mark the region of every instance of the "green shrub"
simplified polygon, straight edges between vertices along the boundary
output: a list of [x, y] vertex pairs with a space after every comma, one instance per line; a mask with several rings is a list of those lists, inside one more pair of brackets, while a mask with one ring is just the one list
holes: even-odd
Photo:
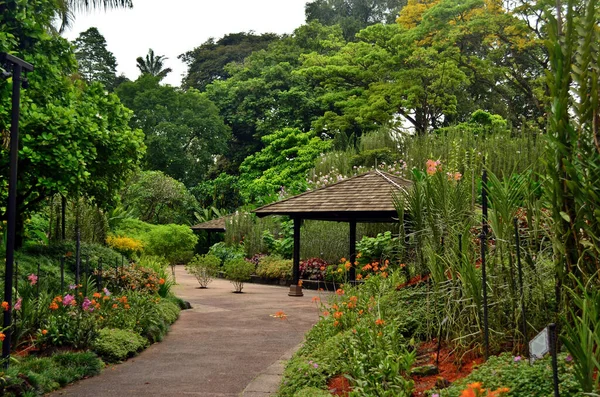
[[130, 330], [104, 328], [99, 331], [97, 339], [93, 343], [93, 350], [105, 360], [111, 362], [116, 362], [124, 360], [134, 355], [148, 345], [148, 341], [146, 339], [135, 332]]
[[13, 361], [0, 380], [0, 395], [7, 396], [15, 396], [44, 394], [65, 386], [77, 380], [99, 374], [104, 365], [97, 355], [91, 352], [78, 352], [76, 353], [63, 353], [41, 358], [26, 358], [21, 361]]
[[[524, 358], [514, 357], [507, 352], [498, 356], [493, 356], [468, 376], [455, 382], [451, 387], [439, 391], [440, 397], [459, 397], [468, 384], [475, 382], [481, 382], [484, 388], [494, 390], [503, 387], [507, 387], [511, 390], [506, 396], [513, 396], [544, 397], [553, 395], [552, 371], [550, 361], [550, 357], [537, 361], [532, 365]], [[560, 395], [573, 397], [584, 396], [574, 374], [574, 362], [565, 354], [559, 354], [558, 358], [559, 368], [559, 387]]]
[[[25, 244], [19, 253], [31, 256], [44, 256], [55, 262], [55, 275], [60, 276], [58, 265], [62, 257], [66, 258], [65, 267], [73, 272], [75, 269], [76, 243], [73, 241], [62, 241], [58, 242], [53, 242], [48, 245], [34, 244]], [[90, 267], [95, 267], [100, 260], [104, 266], [109, 264], [114, 265], [116, 262], [121, 263], [122, 255], [114, 250], [99, 244], [86, 243], [81, 242], [81, 252], [82, 266], [89, 259]]]
[[186, 266], [186, 270], [191, 274], [195, 276], [199, 283], [201, 288], [206, 288], [215, 276], [219, 268], [221, 262], [219, 258], [213, 255], [208, 254], [206, 255], [196, 255]]
[[230, 244], [228, 245], [224, 242], [220, 242], [211, 246], [208, 253], [217, 257], [221, 260], [220, 264], [223, 265], [230, 260], [244, 258], [244, 247], [240, 244]]
[[282, 257], [273, 255], [274, 256], [265, 256], [259, 259], [259, 263], [256, 269], [256, 274], [261, 277], [272, 279], [290, 279], [292, 276], [292, 260], [284, 259]]
[[145, 251], [150, 254], [164, 257], [168, 261], [172, 268], [172, 275], [175, 276], [174, 268], [176, 264], [184, 263], [190, 260], [193, 255], [193, 251], [198, 239], [192, 230], [188, 226], [182, 225], [169, 224], [167, 225], [159, 225], [149, 232], [146, 236], [146, 247]]
[[234, 292], [242, 292], [244, 282], [250, 279], [250, 277], [254, 271], [254, 265], [251, 263], [243, 259], [234, 259], [226, 262], [224, 267], [226, 276], [227, 279], [231, 281], [234, 286]]

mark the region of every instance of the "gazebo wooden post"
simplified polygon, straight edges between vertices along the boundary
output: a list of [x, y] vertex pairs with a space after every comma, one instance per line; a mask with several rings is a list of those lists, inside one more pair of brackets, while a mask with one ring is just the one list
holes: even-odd
[[356, 229], [357, 223], [355, 219], [351, 219], [349, 223], [349, 230], [350, 228], [349, 236], [350, 234], [349, 249], [350, 261], [351, 265], [349, 275], [350, 282], [354, 283], [356, 279], [356, 270], [355, 266], [356, 256]]
[[302, 218], [298, 217], [293, 217], [294, 233], [293, 240], [294, 238], [293, 249], [293, 282], [290, 286], [289, 296], [303, 296], [302, 286], [298, 285], [300, 280], [300, 268], [299, 270], [300, 262], [300, 231]]

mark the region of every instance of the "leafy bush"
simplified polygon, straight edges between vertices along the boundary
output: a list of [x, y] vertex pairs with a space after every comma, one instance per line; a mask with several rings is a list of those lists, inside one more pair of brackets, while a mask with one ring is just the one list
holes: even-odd
[[310, 280], [324, 280], [327, 269], [329, 265], [327, 262], [322, 259], [318, 258], [311, 258], [300, 262], [300, 278]]
[[78, 380], [99, 374], [104, 365], [97, 355], [91, 352], [78, 352], [76, 353], [60, 353], [50, 357], [34, 358], [26, 358], [22, 360], [13, 362], [0, 379], [0, 394], [4, 396], [21, 396], [29, 394], [45, 394]]
[[261, 258], [258, 265], [256, 269], [256, 274], [261, 277], [272, 279], [287, 279], [291, 278], [292, 274], [292, 261], [287, 259], [283, 259], [282, 257], [273, 255], [274, 256], [265, 256]]
[[227, 279], [231, 281], [234, 286], [234, 291], [238, 293], [242, 292], [244, 282], [250, 279], [250, 277], [254, 271], [254, 265], [251, 263], [243, 259], [233, 259], [226, 262], [224, 268]]
[[381, 262], [386, 259], [393, 259], [394, 253], [398, 245], [398, 238], [393, 238], [391, 232], [388, 231], [382, 234], [379, 234], [375, 237], [363, 237], [356, 245], [357, 252], [361, 253], [358, 263], [368, 263], [374, 261]]
[[145, 235], [146, 235], [158, 226], [139, 220], [139, 219], [128, 218], [122, 220], [119, 224], [117, 228], [113, 232], [114, 235], [126, 236], [145, 242], [144, 239]]
[[224, 242], [220, 242], [211, 246], [208, 253], [217, 257], [221, 260], [221, 265], [230, 260], [244, 258], [244, 247], [240, 244], [232, 244], [228, 245]]
[[172, 273], [174, 277], [174, 266], [179, 263], [186, 263], [193, 255], [193, 251], [198, 239], [193, 232], [188, 226], [182, 225], [168, 224], [170, 225], [160, 225], [155, 228], [146, 235], [147, 247], [147, 252], [150, 254], [164, 257], [168, 261], [172, 268]]
[[191, 274], [195, 276], [199, 283], [201, 288], [207, 288], [207, 286], [212, 280], [215, 276], [219, 268], [220, 264], [220, 259], [213, 255], [196, 255], [186, 266], [186, 270]]
[[148, 342], [147, 340], [133, 331], [129, 330], [104, 328], [98, 332], [98, 336], [94, 342], [92, 347], [94, 351], [107, 361], [112, 362], [122, 361], [134, 355], [147, 346]]
[[108, 236], [106, 240], [107, 245], [111, 248], [125, 256], [131, 259], [133, 255], [140, 255], [143, 249], [143, 245], [141, 241], [130, 237], [114, 236]]
[[[504, 387], [511, 389], [507, 396], [545, 397], [553, 395], [553, 379], [549, 356], [530, 365], [527, 360], [519, 356], [515, 357], [507, 353], [497, 356], [492, 356], [487, 361], [465, 378], [457, 381], [449, 388], [438, 391], [441, 397], [459, 397], [468, 384], [475, 382], [481, 382], [484, 388], [494, 390]], [[558, 358], [559, 368], [559, 387], [560, 395], [573, 397], [584, 396], [575, 376], [574, 363], [570, 357], [565, 354], [559, 354]]]

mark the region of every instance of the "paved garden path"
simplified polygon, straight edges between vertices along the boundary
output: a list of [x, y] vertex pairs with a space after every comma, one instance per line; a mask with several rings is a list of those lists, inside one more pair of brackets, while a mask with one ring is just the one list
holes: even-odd
[[[191, 303], [193, 309], [184, 311], [162, 343], [152, 345], [138, 356], [124, 363], [108, 367], [98, 376], [78, 382], [50, 396], [204, 396], [208, 397], [227, 396], [261, 397], [270, 395], [277, 388], [282, 370], [282, 359], [289, 357], [294, 348], [302, 342], [304, 333], [318, 321], [318, 310], [311, 298], [320, 294], [315, 291], [305, 291], [304, 297], [288, 297], [288, 288], [246, 283], [242, 294], [234, 294], [231, 283], [225, 280], [214, 280], [207, 289], [198, 289], [196, 280], [181, 267], [177, 268], [176, 294]], [[283, 311], [289, 317], [285, 320], [272, 317], [277, 311]]]

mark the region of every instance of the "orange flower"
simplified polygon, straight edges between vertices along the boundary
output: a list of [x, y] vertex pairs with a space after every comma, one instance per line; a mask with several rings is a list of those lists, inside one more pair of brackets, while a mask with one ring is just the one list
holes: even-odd
[[111, 299], [107, 296], [104, 296], [103, 299], [104, 300], [108, 300]]
[[164, 278], [160, 278], [159, 280], [159, 284], [161, 285], [165, 284], [165, 280]]
[[315, 296], [312, 298], [312, 302], [319, 302], [320, 300], [321, 299], [317, 296]]
[[352, 329], [353, 334], [356, 334], [357, 332], [357, 330], [356, 329]]
[[375, 322], [375, 324], [379, 326], [383, 326], [385, 323], [386, 322], [382, 319], [378, 318]]
[[345, 257], [344, 257], [340, 259], [340, 263], [345, 263], [347, 261]]
[[302, 287], [303, 283], [303, 281], [301, 280], [299, 280], [297, 285], [300, 287]]
[[4, 311], [8, 311], [10, 307], [9, 303], [5, 301], [3, 301], [1, 305], [1, 306], [3, 310]]
[[325, 269], [325, 266], [321, 266], [320, 269], [320, 271], [325, 271], [326, 267]]
[[48, 332], [49, 331], [45, 329], [41, 331], [42, 335], [46, 335]]
[[345, 265], [344, 264], [346, 270], [349, 270], [351, 267], [352, 266], [350, 262], [346, 262]]
[[57, 310], [59, 308], [58, 304], [54, 301], [49, 305], [49, 309], [52, 310]]
[[372, 269], [372, 268], [371, 264], [368, 264], [364, 266], [362, 268], [363, 271], [368, 271]]
[[269, 315], [272, 317], [282, 319], [280, 320], [284, 320], [288, 317], [287, 316], [283, 311], [278, 311], [273, 315]]
[[339, 321], [335, 320], [333, 324], [335, 328], [336, 327], [339, 325]]
[[333, 316], [335, 319], [339, 319], [343, 316], [343, 312], [339, 311], [338, 311], [334, 313]]
[[97, 292], [93, 294], [93, 297], [97, 299], [101, 298], [102, 294], [98, 292]]
[[384, 334], [380, 331], [381, 332], [378, 332], [377, 336], [380, 337], [384, 336], [382, 335]]
[[383, 278], [387, 278], [388, 277], [388, 273], [386, 272], [382, 272], [381, 275]]
[[125, 304], [124, 307], [127, 311], [128, 310], [130, 309], [130, 305], [129, 304]]
[[351, 302], [356, 304], [358, 300], [358, 297], [356, 296], [351, 296], [349, 299]]
[[116, 303], [112, 305], [113, 310], [114, 309], [118, 308], [118, 303], [117, 305]]
[[5, 337], [5, 334], [2, 332], [0, 332], [0, 341], [4, 341]]
[[343, 293], [345, 293], [343, 289], [337, 289], [336, 292], [336, 294], [340, 296], [343, 295], [345, 294]]
[[326, 311], [322, 312], [322, 313], [324, 317], [328, 317], [330, 314], [330, 312]]
[[363, 278], [362, 274], [357, 274], [356, 277], [357, 280], [361, 280]]
[[359, 310], [358, 314], [361, 315], [365, 312], [364, 311], [362, 308], [361, 310]]

